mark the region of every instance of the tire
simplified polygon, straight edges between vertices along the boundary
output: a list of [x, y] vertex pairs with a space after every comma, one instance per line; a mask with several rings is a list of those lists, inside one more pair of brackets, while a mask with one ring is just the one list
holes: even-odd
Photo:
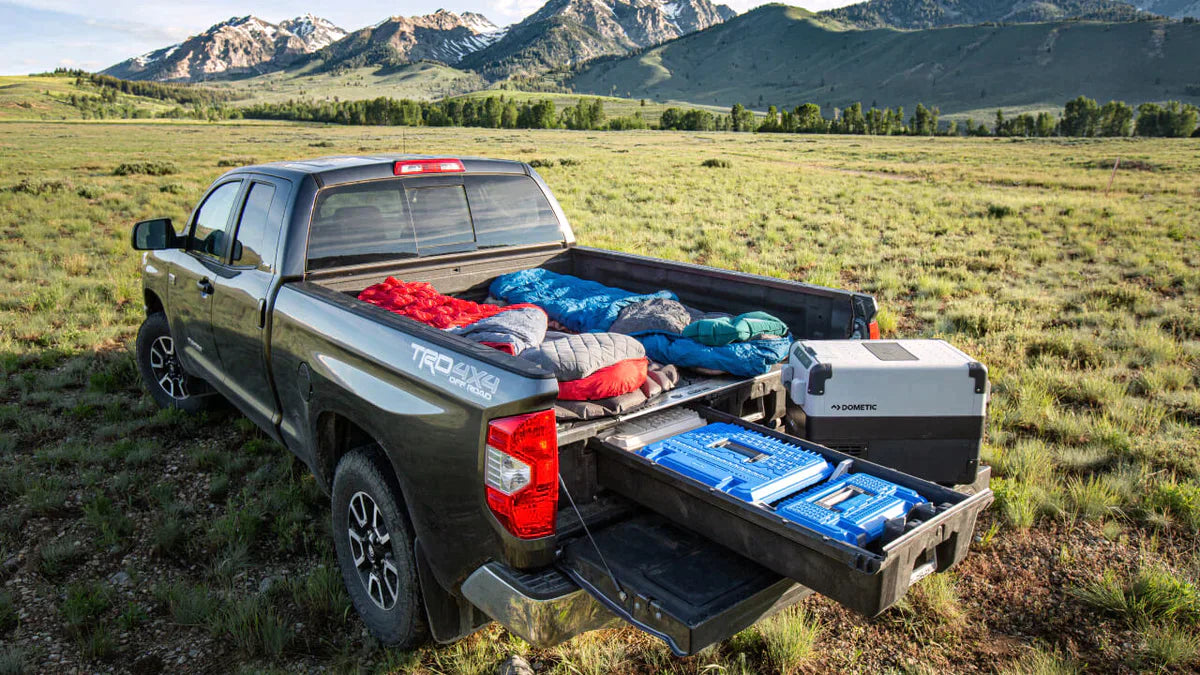
[[165, 314], [155, 312], [146, 318], [139, 330], [136, 343], [136, 357], [138, 369], [142, 380], [152, 397], [160, 408], [175, 408], [190, 413], [198, 413], [211, 408], [215, 399], [208, 384], [202, 379], [186, 373], [175, 352], [174, 342]]
[[400, 506], [398, 486], [382, 469], [369, 451], [356, 450], [348, 453], [340, 460], [335, 472], [332, 493], [332, 529], [337, 557], [345, 586], [357, 611], [372, 634], [386, 645], [409, 649], [426, 642], [427, 632], [414, 552], [414, 536], [406, 515]]

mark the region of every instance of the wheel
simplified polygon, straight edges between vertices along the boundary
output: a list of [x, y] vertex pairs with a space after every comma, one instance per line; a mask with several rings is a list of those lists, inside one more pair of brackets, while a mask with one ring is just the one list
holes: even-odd
[[196, 413], [210, 408], [213, 398], [206, 382], [187, 373], [179, 360], [166, 317], [161, 313], [148, 315], [139, 330], [136, 345], [137, 365], [143, 382], [160, 408], [177, 408], [190, 413]]
[[385, 475], [370, 453], [354, 450], [341, 459], [335, 471], [332, 493], [332, 529], [337, 557], [345, 585], [355, 608], [372, 634], [385, 644], [407, 649], [423, 643], [427, 635], [414, 555], [414, 536], [406, 516], [399, 505], [397, 485]]

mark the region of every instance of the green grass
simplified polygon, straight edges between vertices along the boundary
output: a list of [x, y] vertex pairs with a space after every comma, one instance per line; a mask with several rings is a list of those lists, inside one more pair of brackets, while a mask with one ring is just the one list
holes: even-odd
[[793, 673], [812, 658], [821, 632], [820, 622], [803, 607], [786, 610], [762, 622], [759, 626], [768, 659], [771, 665], [783, 673]]
[[[1137, 560], [1194, 585], [1188, 552], [1197, 549], [1200, 512], [1200, 325], [1194, 317], [1200, 290], [1200, 158], [1194, 142], [1157, 140], [1034, 141], [776, 136], [720, 133], [516, 131], [320, 127], [277, 124], [4, 123], [0, 130], [0, 483], [0, 561], [23, 555], [22, 585], [56, 608], [68, 583], [94, 584], [128, 568], [133, 596], [116, 596], [89, 632], [67, 637], [62, 612], [24, 618], [10, 635], [44, 634], [82, 663], [130, 670], [132, 654], [208, 639], [201, 665], [236, 662], [260, 669], [387, 668], [490, 672], [513, 651], [553, 672], [777, 672], [798, 663], [801, 671], [959, 670], [971, 663], [1031, 671], [1086, 664], [1186, 664], [1187, 643], [1171, 636], [1195, 628], [1170, 602], [1187, 588], [1116, 571], [1105, 604], [1088, 604], [1067, 594]], [[137, 254], [128, 249], [129, 227], [137, 220], [164, 215], [183, 223], [194, 201], [234, 158], [265, 160], [398, 150], [536, 160], [584, 244], [874, 293], [885, 337], [944, 337], [989, 366], [993, 389], [985, 456], [994, 469], [997, 504], [979, 523], [985, 538], [960, 569], [919, 583], [903, 606], [871, 622], [855, 619], [826, 600], [805, 601], [806, 619], [754, 627], [690, 659], [677, 660], [659, 643], [630, 629], [600, 632], [548, 650], [535, 649], [493, 625], [454, 645], [398, 653], [373, 647], [348, 602], [330, 552], [327, 503], [302, 465], [230, 410], [199, 418], [157, 410], [138, 384], [129, 346], [143, 315]], [[1106, 196], [1107, 162], [1116, 157], [1154, 164], [1155, 171], [1121, 171]], [[174, 164], [171, 175], [114, 174], [120, 164]], [[1046, 642], [1041, 651], [996, 653], [995, 645], [1027, 642], [1031, 632]], [[1054, 556], [1056, 577], [1016, 574]], [[266, 577], [282, 578], [262, 600], [252, 599]], [[233, 643], [228, 625], [247, 627], [246, 643]], [[130, 599], [142, 606], [149, 618], [125, 617]], [[920, 665], [902, 655], [919, 638]], [[1062, 625], [1085, 621], [1067, 644]], [[161, 640], [144, 628], [156, 621], [165, 627]], [[702, 167], [707, 159], [727, 160], [730, 168]], [[855, 651], [822, 647], [852, 639]]]
[[998, 670], [1001, 675], [1076, 675], [1084, 670], [1074, 659], [1055, 650], [1048, 650], [1036, 647], [1029, 650], [1013, 663]]
[[1131, 624], [1171, 622], [1194, 626], [1200, 623], [1200, 591], [1195, 584], [1167, 570], [1156, 568], [1143, 568], [1130, 578], [1123, 578], [1109, 570], [1099, 579], [1072, 590], [1075, 596], [1086, 603], [1120, 618]]

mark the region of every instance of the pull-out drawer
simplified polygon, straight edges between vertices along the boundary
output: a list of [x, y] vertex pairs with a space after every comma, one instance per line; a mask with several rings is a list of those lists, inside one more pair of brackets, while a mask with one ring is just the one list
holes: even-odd
[[858, 546], [822, 535], [774, 512], [770, 505], [751, 504], [665, 468], [630, 451], [595, 440], [598, 483], [773, 572], [824, 595], [866, 616], [875, 616], [901, 599], [912, 583], [929, 574], [944, 571], [960, 561], [968, 551], [978, 514], [994, 499], [986, 487], [970, 495], [759, 426], [710, 408], [696, 409], [707, 421], [732, 423], [819, 454], [836, 466], [845, 460], [853, 460], [850, 473], [865, 473], [915, 491], [937, 507], [936, 513], [887, 543]]

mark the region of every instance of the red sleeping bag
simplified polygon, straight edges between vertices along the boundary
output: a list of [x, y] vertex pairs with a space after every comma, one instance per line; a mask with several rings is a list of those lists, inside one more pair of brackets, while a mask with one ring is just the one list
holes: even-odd
[[645, 383], [647, 376], [648, 361], [645, 357], [619, 361], [609, 366], [600, 369], [581, 379], [559, 382], [559, 400], [584, 401], [603, 399], [626, 394], [639, 389]]
[[389, 276], [382, 282], [366, 288], [358, 295], [358, 299], [440, 329], [445, 329], [469, 325], [481, 319], [514, 308], [535, 306], [527, 303], [502, 307], [494, 305], [477, 303], [440, 294], [430, 284], [422, 282], [403, 282]]

